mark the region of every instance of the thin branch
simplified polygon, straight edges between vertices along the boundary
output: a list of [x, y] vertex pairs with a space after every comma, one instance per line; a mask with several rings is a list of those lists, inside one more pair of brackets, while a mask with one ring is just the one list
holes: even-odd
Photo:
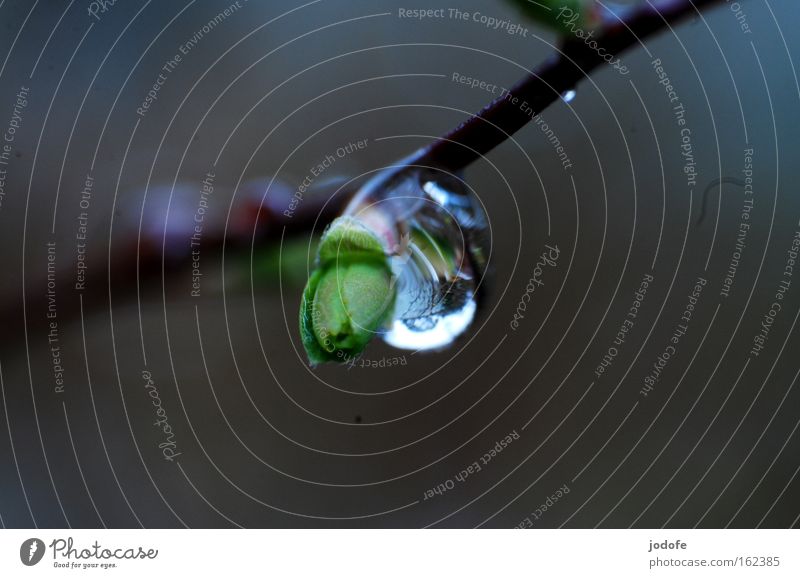
[[561, 51], [516, 84], [506, 95], [495, 100], [450, 132], [408, 158], [409, 164], [436, 166], [449, 171], [461, 170], [503, 142], [565, 93], [573, 88], [595, 68], [606, 63], [600, 54], [611, 54], [616, 57], [645, 38], [666, 28], [668, 24], [697, 13], [701, 8], [721, 2], [721, 0], [668, 0], [631, 9], [620, 19], [607, 17], [601, 32], [591, 39], [597, 41], [597, 48], [590, 47], [583, 39], [574, 37], [567, 40]]

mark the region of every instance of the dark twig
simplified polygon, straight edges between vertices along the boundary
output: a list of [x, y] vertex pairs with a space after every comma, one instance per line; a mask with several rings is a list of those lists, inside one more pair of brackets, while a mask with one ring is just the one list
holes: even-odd
[[[595, 68], [605, 63], [598, 52], [578, 37], [566, 40], [561, 52], [547, 61], [520, 81], [509, 91], [511, 96], [518, 97], [516, 103], [510, 97], [500, 97], [450, 132], [410, 157], [408, 163], [440, 167], [445, 170], [456, 171], [464, 168], [491, 150], [525, 125], [536, 114], [541, 112], [567, 91], [572, 89]], [[626, 49], [637, 44], [643, 39], [665, 28], [671, 23], [696, 13], [702, 8], [722, 0], [663, 0], [632, 9], [620, 19], [608, 16], [602, 30], [593, 37], [606, 53], [617, 56]], [[525, 109], [519, 105], [526, 102]]]

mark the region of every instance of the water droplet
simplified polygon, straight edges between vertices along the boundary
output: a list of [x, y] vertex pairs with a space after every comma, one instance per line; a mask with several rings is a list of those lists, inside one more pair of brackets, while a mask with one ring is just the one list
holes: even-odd
[[481, 279], [485, 272], [490, 239], [486, 217], [476, 197], [458, 177], [432, 170], [407, 168], [382, 175], [367, 184], [348, 206], [345, 213], [360, 220], [380, 237], [390, 261], [396, 284], [396, 299], [393, 313], [382, 335], [383, 339], [394, 348], [415, 350], [439, 349], [449, 345], [469, 327], [477, 309], [476, 301]]
[[568, 103], [572, 101], [575, 97], [576, 95], [576, 91], [574, 90], [568, 90], [561, 94], [563, 100]]

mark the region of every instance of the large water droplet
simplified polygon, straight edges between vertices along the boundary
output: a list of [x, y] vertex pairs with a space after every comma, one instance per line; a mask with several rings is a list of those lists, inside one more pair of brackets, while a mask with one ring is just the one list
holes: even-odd
[[470, 326], [477, 309], [477, 293], [486, 268], [490, 242], [486, 216], [476, 197], [458, 177], [427, 169], [407, 168], [382, 175], [366, 185], [347, 207], [344, 213], [360, 220], [380, 237], [390, 261], [396, 284], [396, 299], [393, 314], [382, 334], [383, 339], [394, 347], [413, 350], [439, 349], [450, 344]]

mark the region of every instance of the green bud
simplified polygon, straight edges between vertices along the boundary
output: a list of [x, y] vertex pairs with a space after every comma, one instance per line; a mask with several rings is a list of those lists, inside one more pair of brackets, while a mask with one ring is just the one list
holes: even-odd
[[380, 241], [372, 231], [355, 218], [347, 216], [343, 216], [334, 220], [323, 235], [318, 252], [320, 264], [326, 264], [340, 260], [349, 260], [363, 258], [372, 258], [385, 260], [385, 254]]
[[350, 217], [341, 217], [332, 224], [323, 236], [319, 250], [319, 266], [309, 278], [302, 300], [300, 314], [300, 329], [303, 343], [312, 364], [348, 359], [360, 354], [388, 317], [394, 302], [394, 285], [389, 265], [378, 238], [361, 223]]
[[563, 34], [571, 31], [574, 25], [586, 29], [590, 24], [594, 0], [510, 0], [526, 15], [540, 23], [554, 29]]

